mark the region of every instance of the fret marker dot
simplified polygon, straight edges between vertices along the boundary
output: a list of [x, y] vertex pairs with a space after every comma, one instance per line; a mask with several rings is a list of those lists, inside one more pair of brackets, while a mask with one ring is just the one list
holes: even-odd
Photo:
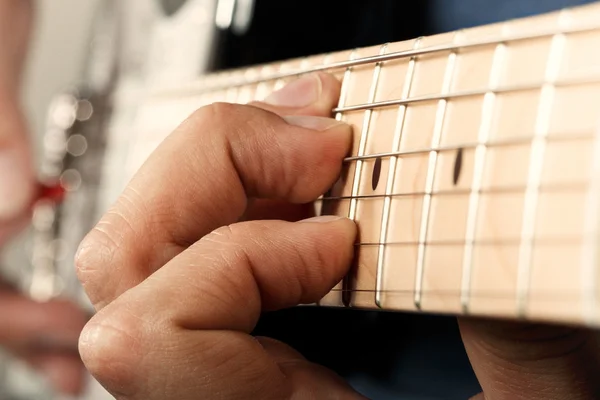
[[453, 182], [455, 186], [458, 184], [463, 164], [463, 154], [464, 152], [462, 148], [459, 148], [457, 152], [454, 166], [453, 175]]
[[375, 160], [374, 169], [373, 167], [372, 185], [372, 189], [375, 191], [377, 188], [380, 180], [381, 174], [382, 165], [382, 161], [381, 157], [380, 157]]

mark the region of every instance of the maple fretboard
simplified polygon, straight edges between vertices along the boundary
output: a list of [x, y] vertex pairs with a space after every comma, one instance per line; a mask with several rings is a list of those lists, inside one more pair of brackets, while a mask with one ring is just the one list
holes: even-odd
[[343, 81], [342, 96], [334, 114], [355, 127], [354, 149], [345, 162], [344, 173], [339, 182], [315, 204], [317, 213], [346, 215], [357, 221], [360, 231], [355, 268], [349, 276], [321, 301], [319, 305], [491, 316], [594, 325], [600, 324], [599, 293], [598, 235], [600, 224], [600, 150], [598, 136], [600, 105], [600, 5], [596, 4], [546, 15], [391, 44], [322, 55], [211, 75], [183, 87], [156, 90], [142, 105], [135, 131], [138, 135], [129, 157], [131, 175], [172, 129], [198, 107], [215, 101], [244, 102], [259, 100], [297, 76], [314, 71], [329, 71]]

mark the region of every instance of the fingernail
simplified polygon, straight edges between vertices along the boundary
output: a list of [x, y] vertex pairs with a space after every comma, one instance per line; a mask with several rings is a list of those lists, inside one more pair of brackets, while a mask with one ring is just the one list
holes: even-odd
[[23, 164], [16, 151], [9, 150], [5, 151], [0, 150], [0, 221], [13, 219], [19, 216], [28, 206], [33, 189], [25, 170]]
[[305, 107], [317, 102], [320, 97], [322, 89], [322, 85], [320, 77], [316, 74], [312, 74], [303, 77], [290, 83], [279, 90], [271, 94], [265, 101], [267, 103], [276, 106], [298, 108]]
[[304, 128], [320, 131], [325, 131], [340, 125], [348, 125], [343, 122], [330, 118], [323, 117], [305, 116], [288, 116], [283, 118], [288, 124], [298, 126]]
[[347, 219], [347, 218], [335, 215], [326, 215], [324, 216], [320, 216], [307, 219], [301, 221], [299, 222], [306, 223], [326, 223], [333, 222], [345, 219]]

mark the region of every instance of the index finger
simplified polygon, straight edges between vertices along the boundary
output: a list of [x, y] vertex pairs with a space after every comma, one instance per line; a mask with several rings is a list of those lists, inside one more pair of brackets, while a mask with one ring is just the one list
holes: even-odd
[[[329, 118], [301, 117], [282, 117], [255, 106], [216, 104], [199, 110], [162, 144], [134, 178], [119, 200], [82, 243], [77, 258], [78, 274], [92, 302], [98, 310], [127, 290], [139, 283], [173, 257], [214, 229], [237, 221], [244, 212], [249, 198], [270, 198], [302, 203], [314, 200], [331, 186], [340, 173], [343, 159], [351, 146], [351, 127]], [[318, 99], [312, 103], [330, 111], [339, 93], [339, 86], [333, 77], [320, 73]]]

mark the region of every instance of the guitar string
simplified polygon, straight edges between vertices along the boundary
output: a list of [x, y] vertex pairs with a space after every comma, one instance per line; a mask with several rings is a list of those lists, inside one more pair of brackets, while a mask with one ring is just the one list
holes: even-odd
[[[205, 76], [198, 81], [181, 88], [170, 89], [162, 88], [155, 91], [154, 96], [169, 96], [174, 94], [179, 96], [196, 95], [202, 92], [211, 92], [229, 89], [235, 87], [257, 84], [267, 81], [272, 81], [295, 77], [309, 73], [349, 68], [364, 65], [380, 63], [427, 55], [434, 53], [439, 53], [464, 50], [476, 47], [482, 47], [528, 40], [548, 38], [563, 34], [565, 35], [592, 32], [600, 29], [599, 23], [588, 26], [583, 26], [560, 29], [551, 29], [540, 32], [481, 40], [477, 40], [460, 44], [453, 43], [395, 52], [336, 62], [329, 64], [323, 64], [312, 67], [274, 73], [267, 76], [250, 78], [246, 77], [252, 74], [252, 68], [260, 68], [264, 70], [279, 64], [252, 67], [238, 70], [231, 70]], [[235, 74], [246, 75], [241, 79], [235, 80], [230, 77]], [[218, 80], [228, 80], [222, 83]], [[468, 33], [468, 29], [461, 31]]]
[[[374, 102], [370, 102], [343, 107], [333, 108], [333, 113], [358, 111], [385, 108], [403, 105], [412, 105], [420, 103], [434, 102], [444, 100], [455, 100], [470, 97], [482, 97], [489, 93], [492, 93], [497, 95], [540, 90], [548, 83], [543, 81], [530, 84], [524, 84], [492, 88], [486, 88], [475, 90], [469, 90], [458, 92], [443, 93], [417, 96], [406, 99], [399, 99]], [[580, 86], [600, 83], [600, 77], [596, 74], [590, 76], [567, 79], [558, 79], [552, 84], [557, 87], [563, 87]]]
[[[363, 200], [379, 200], [383, 201], [385, 197], [400, 198], [409, 198], [422, 197], [428, 194], [428, 192], [420, 191], [408, 191], [385, 194], [360, 194], [355, 196], [351, 195], [347, 196], [325, 196], [314, 201], [316, 202], [343, 201], [349, 201], [354, 199]], [[540, 185], [540, 193], [569, 193], [580, 192], [583, 194], [588, 188], [588, 184], [583, 183], [563, 184], [556, 184]], [[478, 194], [486, 195], [524, 193], [527, 189], [526, 185], [520, 186], [516, 185], [508, 186], [502, 187], [496, 187], [484, 188], [477, 191]], [[440, 190], [429, 193], [434, 197], [451, 196], [462, 196], [471, 194], [473, 191], [470, 189], [454, 189], [450, 190]]]
[[[515, 238], [495, 239], [482, 239], [470, 241], [462, 240], [430, 240], [423, 242], [416, 241], [410, 242], [393, 241], [372, 243], [367, 242], [363, 243], [355, 243], [354, 247], [392, 246], [397, 246], [410, 247], [422, 245], [430, 246], [451, 247], [451, 246], [464, 247], [466, 243], [472, 243], [478, 246], [518, 246], [521, 242], [520, 236]], [[581, 244], [584, 239], [587, 235], [583, 234], [579, 236], [569, 236], [565, 235], [558, 237], [546, 237], [534, 238], [535, 244], [542, 246], [552, 246], [559, 245], [572, 246]]]
[[[581, 295], [580, 293], [561, 293], [536, 291], [535, 302], [541, 301], [556, 302], [563, 300], [572, 299], [579, 302]], [[516, 301], [514, 291], [500, 292], [495, 293], [486, 291], [484, 294], [476, 291], [472, 291], [469, 297], [477, 299], [508, 299]], [[461, 293], [460, 288], [453, 290], [443, 290], [423, 289], [422, 294], [427, 295], [443, 296], [460, 298]], [[380, 293], [386, 294], [410, 296], [414, 296], [414, 289], [382, 289]], [[332, 289], [331, 292], [336, 293], [341, 293], [345, 292], [352, 293], [376, 294], [377, 290], [371, 289]], [[388, 305], [384, 308], [388, 309], [393, 308]], [[372, 299], [374, 308], [376, 305]], [[457, 309], [461, 307], [457, 304]]]
[[[221, 87], [230, 88], [237, 86], [244, 86], [262, 82], [296, 76], [306, 73], [344, 68], [374, 63], [380, 65], [385, 61], [390, 61], [407, 57], [415, 57], [436, 52], [455, 51], [470, 47], [506, 43], [514, 41], [570, 33], [591, 31], [598, 28], [582, 28], [554, 31], [543, 34], [531, 35], [526, 35], [498, 40], [482, 41], [459, 46], [451, 45], [445, 45], [412, 51], [399, 52], [381, 56], [366, 57], [358, 60], [347, 61], [305, 69], [277, 74], [270, 77], [246, 80], [227, 84]], [[483, 96], [490, 92], [489, 88], [481, 91], [475, 90], [456, 93], [447, 93], [443, 95], [432, 95], [416, 97], [407, 99], [368, 103], [336, 108], [332, 111], [338, 115], [354, 111], [372, 110], [379, 108], [407, 105], [423, 102], [444, 101], [466, 97]], [[402, 151], [380, 155], [363, 155], [345, 158], [344, 163], [355, 162], [360, 163], [365, 160], [381, 157], [397, 157], [415, 154], [438, 152], [461, 149], [468, 146], [455, 146], [451, 148], [444, 148], [437, 146], [432, 146], [431, 148], [411, 151]], [[536, 85], [525, 85], [499, 88], [490, 91], [495, 94], [512, 93], [518, 91], [539, 90], [549, 83], [543, 82]], [[600, 77], [595, 76], [585, 79], [551, 82], [557, 86], [568, 86], [580, 84], [600, 83]], [[474, 148], [483, 145], [487, 148], [502, 144], [490, 143], [477, 143], [469, 145]], [[379, 290], [382, 293], [400, 292], [415, 295], [415, 289], [408, 291], [399, 291]], [[533, 138], [522, 138], [519, 143], [531, 143]], [[390, 243], [358, 244], [359, 245], [381, 245], [394, 244]], [[423, 289], [423, 293], [434, 293], [434, 291]], [[423, 245], [425, 242], [420, 242], [407, 245]], [[213, 86], [209, 90], [218, 90], [219, 86]], [[573, 140], [572, 136], [563, 138], [563, 140]], [[477, 297], [477, 293], [470, 293], [470, 297]], [[356, 200], [358, 196], [352, 196], [348, 199]], [[362, 291], [372, 293], [378, 292], [375, 290]], [[332, 197], [322, 200], [332, 200], [336, 198]], [[509, 298], [514, 298], [514, 294], [510, 294]], [[349, 290], [354, 293], [359, 290]], [[585, 139], [594, 137], [590, 135]], [[460, 295], [460, 291], [454, 292]], [[459, 244], [464, 246], [464, 242]], [[556, 297], [554, 292], [552, 297]]]

